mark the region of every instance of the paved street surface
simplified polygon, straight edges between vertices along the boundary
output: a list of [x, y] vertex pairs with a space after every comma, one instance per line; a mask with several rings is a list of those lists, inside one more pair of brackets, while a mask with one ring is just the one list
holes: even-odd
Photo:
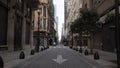
[[72, 50], [67, 47], [65, 47], [61, 45], [62, 46], [52, 47], [49, 49], [43, 52], [31, 59], [26, 61], [26, 62], [19, 64], [13, 68], [105, 68], [95, 62], [92, 61], [84, 57], [76, 52]]

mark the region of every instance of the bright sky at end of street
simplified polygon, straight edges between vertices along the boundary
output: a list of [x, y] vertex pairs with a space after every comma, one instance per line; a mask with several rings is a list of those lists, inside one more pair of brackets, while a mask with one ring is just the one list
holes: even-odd
[[62, 23], [64, 23], [64, 0], [53, 0], [56, 12], [56, 16], [58, 16], [58, 31], [59, 41], [61, 38], [62, 27]]

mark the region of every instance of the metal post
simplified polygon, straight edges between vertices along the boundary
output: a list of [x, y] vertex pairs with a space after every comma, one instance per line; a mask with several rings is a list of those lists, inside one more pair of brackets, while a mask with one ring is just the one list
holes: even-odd
[[119, 16], [119, 0], [115, 0], [115, 21], [116, 29], [115, 27], [116, 35], [115, 33], [116, 37], [116, 42], [117, 54], [117, 66], [118, 64], [117, 68], [120, 68], [120, 29]]

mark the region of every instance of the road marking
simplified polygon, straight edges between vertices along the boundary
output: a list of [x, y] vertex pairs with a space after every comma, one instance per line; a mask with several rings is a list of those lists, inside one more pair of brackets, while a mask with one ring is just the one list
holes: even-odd
[[66, 61], [67, 61], [67, 59], [63, 59], [62, 55], [57, 55], [57, 58], [55, 59], [51, 59], [54, 61], [59, 64], [61, 64]]

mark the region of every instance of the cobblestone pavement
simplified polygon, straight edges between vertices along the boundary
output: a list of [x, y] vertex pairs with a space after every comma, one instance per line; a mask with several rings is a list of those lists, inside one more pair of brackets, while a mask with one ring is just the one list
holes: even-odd
[[95, 62], [90, 60], [91, 59], [88, 59], [83, 56], [72, 50], [67, 47], [62, 46], [58, 46], [56, 47], [52, 47], [49, 49], [41, 53], [40, 53], [36, 56], [28, 60], [26, 60], [26, 62], [21, 63], [13, 67], [14, 68], [104, 68], [103, 66]]

